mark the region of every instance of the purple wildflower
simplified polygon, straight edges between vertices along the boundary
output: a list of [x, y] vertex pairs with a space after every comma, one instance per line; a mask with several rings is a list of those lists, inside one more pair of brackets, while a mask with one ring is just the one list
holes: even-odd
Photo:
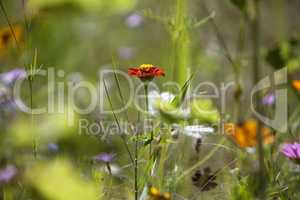
[[15, 113], [18, 109], [18, 107], [13, 99], [8, 99], [6, 100], [0, 100], [0, 110], [2, 110], [6, 113], [9, 113], [14, 115]]
[[263, 97], [262, 103], [265, 105], [273, 105], [275, 102], [275, 95], [272, 93], [271, 93], [267, 94], [267, 95]]
[[135, 54], [136, 53], [134, 48], [128, 47], [121, 47], [118, 49], [118, 53], [119, 57], [125, 60], [132, 58]]
[[16, 69], [0, 74], [0, 79], [4, 84], [9, 85], [13, 84], [16, 81], [20, 79], [22, 79], [26, 78], [26, 71], [23, 69], [17, 68], [19, 69]]
[[0, 110], [4, 112], [1, 114], [8, 114], [6, 113], [12, 114], [14, 115], [18, 108], [16, 104], [14, 99], [11, 96], [10, 92], [7, 87], [0, 87]]
[[300, 143], [291, 143], [289, 144], [284, 144], [281, 150], [282, 153], [287, 157], [293, 161], [298, 164], [300, 164]]
[[55, 143], [49, 143], [47, 146], [50, 153], [57, 153], [59, 150], [59, 146]]
[[131, 14], [131, 15], [127, 17], [126, 22], [127, 26], [131, 28], [133, 28], [137, 27], [142, 23], [143, 19], [141, 15], [135, 14]]
[[0, 87], [0, 104], [1, 104], [9, 100], [9, 92], [7, 88], [5, 87]]
[[101, 154], [94, 156], [94, 160], [100, 162], [102, 162], [109, 163], [113, 161], [116, 155], [117, 154], [111, 153], [101, 153]]
[[8, 166], [0, 170], [0, 184], [6, 184], [10, 182], [15, 178], [17, 174], [17, 170], [15, 166], [11, 165], [8, 165]]

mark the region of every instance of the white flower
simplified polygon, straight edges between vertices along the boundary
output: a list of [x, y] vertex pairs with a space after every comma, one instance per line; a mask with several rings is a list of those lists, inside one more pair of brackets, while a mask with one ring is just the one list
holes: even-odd
[[197, 138], [201, 138], [209, 134], [214, 132], [214, 129], [212, 127], [208, 127], [201, 125], [188, 125], [190, 126], [185, 126], [183, 129], [183, 134], [188, 136], [193, 137], [199, 139]]
[[140, 196], [139, 200], [147, 200], [148, 198], [148, 187], [149, 186], [145, 185]]
[[160, 97], [162, 101], [169, 102], [171, 102], [175, 97], [175, 95], [171, 93], [167, 92], [162, 92], [164, 93], [161, 93]]
[[153, 90], [149, 92], [148, 97], [149, 102], [148, 109], [150, 114], [152, 115], [156, 115], [158, 114], [158, 110], [156, 108], [156, 102], [158, 101], [165, 102], [167, 103], [172, 101], [175, 97], [175, 95], [171, 93], [167, 92], [164, 92], [160, 94], [157, 91]]
[[247, 148], [246, 149], [247, 153], [252, 154], [256, 153], [256, 149], [254, 148], [249, 148], [251, 147]]
[[[120, 177], [122, 172], [121, 168], [117, 165], [113, 164], [110, 164], [110, 166], [111, 174], [116, 177]], [[106, 166], [103, 166], [102, 169], [105, 173], [109, 174], [109, 172]]]
[[235, 169], [231, 169], [229, 172], [234, 175], [237, 175], [239, 173], [240, 169], [238, 168], [233, 168]]

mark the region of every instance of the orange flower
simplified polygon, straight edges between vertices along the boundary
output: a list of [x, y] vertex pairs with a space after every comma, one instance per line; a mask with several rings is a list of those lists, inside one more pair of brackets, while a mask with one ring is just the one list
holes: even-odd
[[[257, 121], [253, 119], [250, 119], [246, 121], [241, 125], [236, 125], [232, 123], [226, 123], [224, 127], [225, 133], [227, 135], [231, 137], [234, 141], [236, 143], [241, 147], [244, 148], [251, 147], [255, 147], [257, 144], [257, 130], [258, 128]], [[266, 127], [262, 127], [261, 130], [264, 144], [269, 144], [273, 143], [274, 139], [270, 129]]]
[[300, 91], [300, 80], [293, 80], [292, 82], [292, 86], [297, 90]]
[[128, 74], [131, 76], [135, 76], [139, 78], [143, 81], [151, 81], [154, 77], [163, 76], [165, 75], [164, 70], [158, 67], [151, 64], [143, 64], [138, 67], [133, 67], [128, 69]]
[[[21, 26], [17, 25], [16, 25], [12, 27], [12, 30], [9, 28], [11, 27], [5, 27], [1, 29], [0, 30], [0, 54], [2, 54], [6, 53], [7, 49], [12, 46], [16, 46], [16, 42], [18, 42], [18, 44], [21, 40], [23, 35], [23, 29]], [[13, 33], [12, 31], [13, 30]]]

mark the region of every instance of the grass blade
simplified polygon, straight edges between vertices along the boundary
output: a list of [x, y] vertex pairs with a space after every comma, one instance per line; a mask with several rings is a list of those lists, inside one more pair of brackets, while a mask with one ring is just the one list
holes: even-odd
[[[109, 96], [108, 90], [106, 85], [105, 80], [103, 80], [105, 91], [110, 105], [111, 111], [112, 109], [113, 116], [117, 124], [119, 131], [121, 131], [121, 129], [119, 121], [114, 111], [113, 110], [113, 106], [110, 95]], [[127, 152], [129, 156], [132, 163], [134, 163], [134, 160], [129, 148], [129, 147], [126, 141], [125, 136], [121, 133], [120, 135]]]

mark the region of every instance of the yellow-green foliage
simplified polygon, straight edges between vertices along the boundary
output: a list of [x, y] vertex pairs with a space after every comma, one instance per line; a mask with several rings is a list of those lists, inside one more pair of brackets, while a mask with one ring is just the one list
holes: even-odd
[[30, 0], [29, 5], [32, 8], [39, 9], [56, 6], [59, 6], [67, 4], [71, 4], [78, 7], [88, 11], [94, 11], [109, 10], [113, 12], [117, 12], [126, 11], [132, 9], [135, 4], [135, 0], [113, 0], [109, 1], [99, 0]]
[[37, 164], [33, 167], [27, 170], [26, 175], [26, 180], [44, 197], [48, 200], [99, 200], [99, 184], [96, 188], [96, 184], [83, 177], [74, 169], [70, 162], [66, 160], [62, 159]]
[[201, 100], [195, 100], [191, 102], [191, 113], [192, 119], [199, 120], [197, 121], [208, 123], [216, 123], [219, 121], [220, 117], [218, 110], [215, 108], [214, 107], [212, 101], [208, 99], [205, 99]]

